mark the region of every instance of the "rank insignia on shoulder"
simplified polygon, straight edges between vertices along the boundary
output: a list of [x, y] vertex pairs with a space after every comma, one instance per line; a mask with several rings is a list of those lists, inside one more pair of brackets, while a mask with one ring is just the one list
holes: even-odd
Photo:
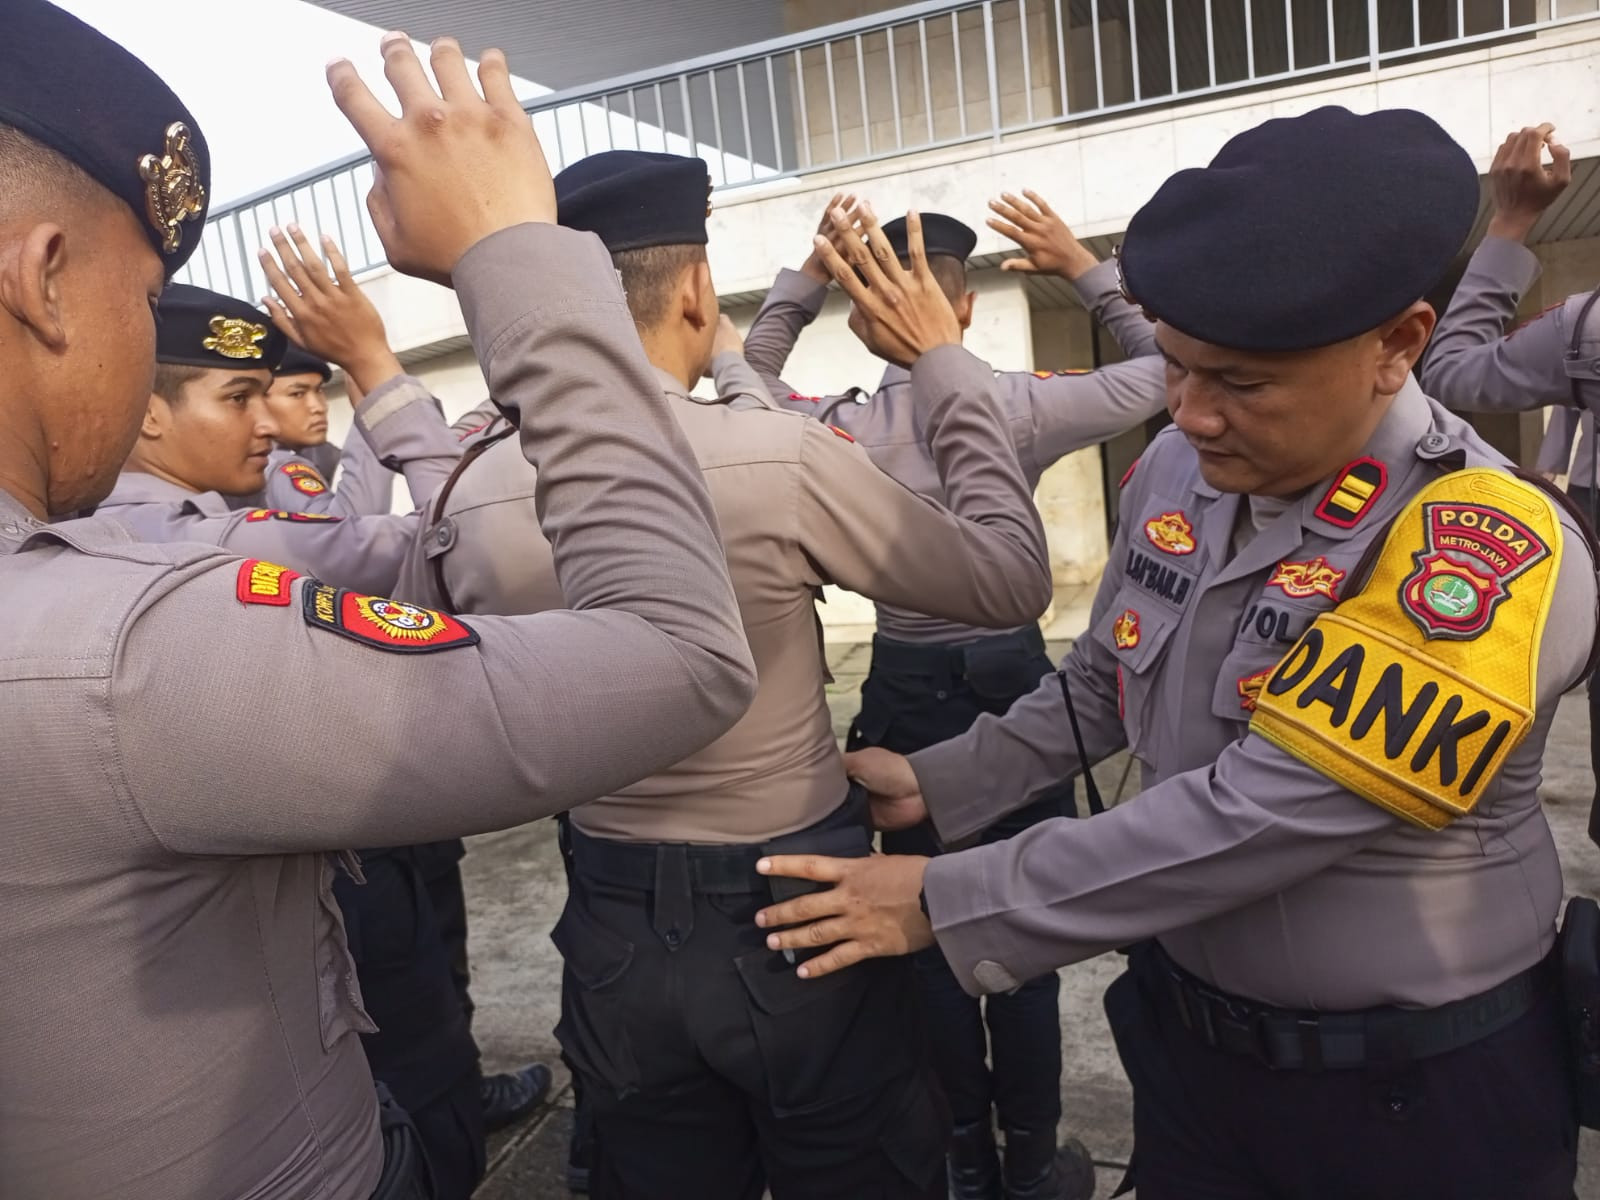
[[1372, 509], [1386, 488], [1388, 471], [1383, 463], [1369, 457], [1363, 457], [1347, 465], [1335, 479], [1324, 497], [1315, 510], [1315, 515], [1341, 528], [1352, 528]]
[[281, 565], [257, 559], [241, 561], [237, 577], [236, 594], [241, 603], [287, 607], [291, 600], [291, 586], [294, 580], [300, 577], [300, 573]]
[[1159, 549], [1168, 554], [1185, 555], [1192, 553], [1197, 546], [1193, 538], [1193, 527], [1181, 510], [1162, 513], [1146, 522], [1144, 528], [1148, 540]]
[[1236, 683], [1241, 709], [1248, 713], [1256, 711], [1259, 694], [1275, 668], [1269, 667], [1255, 673], [1239, 678]]
[[1510, 596], [1507, 585], [1546, 556], [1550, 549], [1524, 522], [1497, 508], [1467, 503], [1431, 503], [1423, 506], [1424, 550], [1414, 553], [1415, 568], [1401, 585], [1401, 606], [1427, 638], [1476, 639], [1489, 628], [1496, 608]]
[[831, 430], [836, 436], [854, 444], [856, 440], [853, 436], [844, 430], [831, 424], [826, 427]]
[[1320, 614], [1273, 671], [1258, 695], [1250, 729], [1349, 791], [1422, 828], [1439, 829], [1473, 810], [1535, 722], [1536, 668], [1563, 554], [1563, 536], [1556, 506], [1542, 491], [1506, 472], [1474, 467], [1442, 476], [1412, 498], [1388, 531], [1363, 590]]
[[1137, 647], [1141, 637], [1139, 613], [1130, 607], [1117, 617], [1112, 626], [1113, 641], [1118, 650], [1128, 650]]
[[1267, 586], [1280, 588], [1286, 595], [1295, 598], [1307, 598], [1318, 594], [1337, 601], [1336, 587], [1345, 577], [1345, 572], [1331, 567], [1321, 555], [1303, 562], [1280, 562], [1269, 579]]
[[475, 645], [481, 640], [475, 630], [451, 615], [387, 598], [365, 595], [312, 580], [304, 588], [302, 600], [303, 617], [308, 624], [378, 648], [399, 653], [424, 653]]
[[341, 522], [342, 518], [331, 514], [265, 509], [253, 509], [246, 515], [245, 520], [249, 522], [258, 522], [272, 520], [295, 522]]

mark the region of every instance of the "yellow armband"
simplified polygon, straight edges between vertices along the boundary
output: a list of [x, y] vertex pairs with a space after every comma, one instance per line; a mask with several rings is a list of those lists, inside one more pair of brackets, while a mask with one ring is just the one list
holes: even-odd
[[1361, 592], [1319, 617], [1275, 669], [1260, 692], [1250, 729], [1343, 786], [1413, 823], [1435, 830], [1471, 810], [1533, 723], [1539, 651], [1563, 552], [1563, 534], [1554, 502], [1538, 489], [1505, 472], [1477, 467], [1443, 476], [1418, 494], [1389, 529], [1370, 578]]

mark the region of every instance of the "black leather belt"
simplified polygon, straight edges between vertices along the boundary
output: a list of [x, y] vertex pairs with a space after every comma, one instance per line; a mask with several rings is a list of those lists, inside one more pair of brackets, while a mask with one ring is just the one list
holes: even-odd
[[1185, 1027], [1212, 1049], [1253, 1059], [1272, 1070], [1337, 1070], [1426, 1059], [1469, 1045], [1504, 1029], [1529, 1012], [1549, 986], [1549, 972], [1542, 962], [1483, 992], [1433, 1009], [1412, 1010], [1388, 1006], [1349, 1012], [1320, 1012], [1283, 1009], [1264, 1005], [1214, 989], [1181, 968], [1157, 947], [1152, 945], [1149, 970], [1167, 1000], [1174, 1004]]
[[890, 671], [922, 672], [935, 671], [946, 672], [953, 678], [963, 678], [966, 673], [969, 654], [974, 651], [993, 652], [1014, 647], [1038, 655], [1046, 654], [1046, 643], [1037, 625], [1013, 631], [960, 642], [911, 643], [875, 635], [872, 644], [872, 663], [874, 667]]

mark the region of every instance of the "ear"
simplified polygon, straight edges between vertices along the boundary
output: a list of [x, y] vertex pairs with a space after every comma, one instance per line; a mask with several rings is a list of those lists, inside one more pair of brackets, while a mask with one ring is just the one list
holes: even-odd
[[173, 410], [171, 404], [162, 396], [152, 393], [149, 400], [141, 425], [140, 434], [141, 439], [152, 440], [159, 440], [171, 429], [173, 422]]
[[[696, 262], [690, 270], [684, 273], [681, 290], [682, 314], [685, 321], [696, 330], [703, 330], [716, 322], [719, 312], [711, 280], [709, 263], [703, 260]], [[711, 303], [706, 303], [709, 296]]]
[[1413, 367], [1422, 356], [1437, 320], [1435, 311], [1429, 303], [1420, 300], [1378, 329], [1379, 341], [1376, 365], [1375, 386], [1380, 395], [1393, 395], [1400, 391]]
[[968, 291], [954, 307], [954, 311], [960, 328], [964, 331], [969, 330], [973, 317], [976, 295], [975, 291]]
[[50, 350], [59, 351], [65, 348], [66, 332], [62, 301], [62, 278], [67, 263], [67, 235], [61, 226], [51, 223], [41, 223], [30, 228], [11, 248], [11, 252], [0, 256], [0, 306], [21, 325], [28, 329]]

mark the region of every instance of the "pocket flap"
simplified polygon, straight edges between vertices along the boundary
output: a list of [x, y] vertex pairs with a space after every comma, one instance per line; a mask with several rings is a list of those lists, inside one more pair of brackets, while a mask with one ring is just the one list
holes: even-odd
[[620, 978], [631, 964], [635, 949], [633, 943], [606, 928], [575, 899], [570, 896], [561, 917], [549, 936], [575, 979], [584, 987], [591, 990], [601, 989]]

